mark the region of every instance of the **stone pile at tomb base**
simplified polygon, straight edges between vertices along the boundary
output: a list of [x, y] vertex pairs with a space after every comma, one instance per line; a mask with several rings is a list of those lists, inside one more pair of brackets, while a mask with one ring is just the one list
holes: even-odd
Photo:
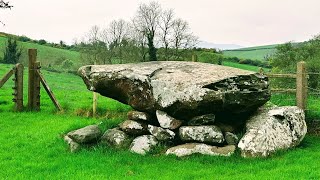
[[[249, 117], [246, 126], [246, 132], [242, 137], [240, 131], [234, 132], [226, 131], [219, 127], [219, 124], [214, 123], [214, 119], [210, 119], [211, 124], [201, 125], [201, 124], [190, 126], [186, 125], [181, 121], [170, 116], [164, 112], [158, 110], [156, 118], [158, 122], [152, 121], [152, 118], [133, 118], [132, 114], [138, 114], [144, 117], [150, 117], [146, 113], [134, 111], [128, 112], [128, 118], [132, 118], [125, 121], [114, 128], [108, 129], [103, 134], [97, 125], [88, 126], [68, 133], [64, 138], [68, 144], [71, 152], [75, 152], [82, 148], [98, 144], [117, 149], [127, 149], [137, 154], [145, 155], [157, 147], [166, 148], [163, 154], [170, 155], [175, 155], [179, 157], [195, 154], [199, 154], [219, 156], [229, 156], [233, 154], [237, 148], [243, 157], [265, 157], [279, 150], [285, 150], [297, 146], [303, 139], [307, 131], [306, 124], [304, 118], [304, 112], [297, 107], [293, 106], [284, 107], [262, 108]], [[196, 119], [208, 119], [204, 116], [200, 116]]]
[[153, 62], [133, 64], [90, 66], [80, 67], [79, 72], [89, 90], [97, 92], [104, 96], [109, 97], [129, 105], [135, 110], [128, 113], [127, 119], [114, 128], [110, 129], [103, 133], [97, 130], [98, 126], [90, 126], [68, 133], [64, 138], [73, 152], [93, 144], [103, 144], [109, 147], [120, 149], [128, 149], [132, 152], [145, 155], [157, 147], [167, 148], [162, 152], [167, 155], [185, 156], [193, 154], [199, 154], [225, 156], [230, 156], [239, 148], [243, 157], [254, 157], [267, 156], [278, 150], [290, 148], [299, 144], [306, 133], [306, 128], [303, 111], [296, 107], [278, 107], [268, 108], [262, 107], [270, 98], [270, 91], [267, 76], [248, 71], [210, 64], [190, 62], [169, 62]]

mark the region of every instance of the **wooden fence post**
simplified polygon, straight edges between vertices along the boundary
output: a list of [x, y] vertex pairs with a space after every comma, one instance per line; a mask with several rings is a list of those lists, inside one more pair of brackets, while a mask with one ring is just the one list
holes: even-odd
[[28, 71], [29, 69], [28, 88], [28, 107], [30, 110], [34, 110], [39, 111], [40, 109], [40, 79], [38, 75], [37, 76], [37, 71], [40, 67], [40, 63], [38, 62], [36, 62], [37, 50], [35, 49], [30, 49], [28, 50], [29, 58], [29, 66]]
[[23, 65], [19, 63], [20, 64], [16, 64], [15, 69], [15, 76], [14, 80], [15, 82], [14, 91], [13, 96], [14, 94], [14, 100], [15, 104], [14, 109], [16, 111], [22, 111], [23, 109], [23, 73], [24, 67]]
[[192, 56], [192, 62], [197, 62], [197, 56], [198, 55], [194, 54]]
[[306, 110], [307, 104], [307, 79], [306, 64], [304, 61], [300, 61], [302, 62], [297, 63], [297, 69], [296, 86], [296, 103], [298, 107], [304, 110]]

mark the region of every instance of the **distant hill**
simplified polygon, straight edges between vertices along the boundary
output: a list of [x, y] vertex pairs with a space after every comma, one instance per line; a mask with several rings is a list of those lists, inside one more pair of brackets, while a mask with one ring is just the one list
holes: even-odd
[[223, 51], [223, 53], [225, 56], [232, 57], [237, 57], [243, 59], [262, 60], [264, 60], [266, 56], [271, 55], [275, 52], [276, 52], [276, 48], [278, 45], [279, 44], [275, 44], [273, 45], [269, 45], [252, 47], [235, 49], [231, 50], [227, 50]]
[[202, 48], [213, 48], [222, 50], [237, 49], [242, 48], [244, 47], [239, 45], [233, 44], [217, 44], [209, 42], [204, 41], [200, 41], [200, 42], [197, 46], [197, 47]]
[[[223, 53], [225, 56], [230, 57], [237, 57], [242, 59], [261, 60], [265, 60], [265, 56], [269, 56], [276, 52], [276, 49], [278, 45], [282, 45], [280, 44], [274, 44], [272, 45], [268, 45], [251, 47], [235, 49], [231, 50], [224, 50]], [[298, 46], [306, 42], [292, 42], [293, 46]]]
[[[25, 65], [27, 65], [28, 60], [27, 53], [27, 49], [29, 49], [34, 48], [38, 50], [38, 54], [37, 59], [41, 62], [42, 66], [42, 67], [49, 68], [53, 66], [59, 69], [60, 70], [64, 70], [59, 68], [61, 68], [66, 67], [62, 65], [68, 63], [68, 69], [76, 70], [79, 67], [83, 64], [80, 60], [80, 54], [79, 52], [62, 49], [52, 47], [38, 44], [37, 43], [29, 42], [20, 42], [19, 40], [18, 44], [23, 50], [22, 56], [19, 60]], [[7, 34], [3, 33], [0, 33], [0, 64], [3, 57], [3, 52], [5, 48], [5, 45], [7, 41]], [[15, 35], [11, 35], [9, 36], [13, 36]]]

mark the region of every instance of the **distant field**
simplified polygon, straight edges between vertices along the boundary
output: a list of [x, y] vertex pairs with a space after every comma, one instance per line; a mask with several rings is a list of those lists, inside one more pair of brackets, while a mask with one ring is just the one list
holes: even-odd
[[276, 46], [278, 45], [269, 45], [265, 46], [260, 46], [247, 48], [243, 48], [234, 50], [229, 50], [223, 51], [223, 54], [228, 57], [237, 57], [243, 59], [262, 60], [268, 55], [269, 55], [273, 54], [276, 50]]
[[[23, 48], [23, 52], [22, 54], [21, 61], [25, 64], [27, 64], [27, 50], [31, 48], [34, 48], [38, 50], [38, 59], [41, 63], [43, 67], [48, 67], [50, 63], [52, 66], [56, 63], [60, 63], [66, 60], [69, 60], [73, 62], [74, 69], [75, 69], [81, 65], [79, 52], [72, 51], [45, 46], [33, 43], [25, 42], [20, 42], [18, 44]], [[0, 35], [0, 59], [4, 58], [3, 57], [3, 50], [4, 50], [7, 39], [6, 37], [1, 37]]]

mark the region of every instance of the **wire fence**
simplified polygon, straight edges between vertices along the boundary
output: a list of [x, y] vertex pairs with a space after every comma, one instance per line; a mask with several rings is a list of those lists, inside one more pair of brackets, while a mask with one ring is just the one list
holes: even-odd
[[[287, 75], [275, 74], [267, 74], [269, 77], [270, 86], [272, 90], [271, 102], [276, 105], [282, 106], [286, 106], [288, 105], [292, 106], [297, 105], [298, 101], [297, 92], [297, 77], [304, 75], [307, 77], [307, 82], [305, 82], [306, 95], [305, 100], [306, 104], [305, 109], [307, 120], [320, 120], [320, 84], [319, 79], [312, 79], [315, 75], [320, 77], [320, 73], [313, 73], [315, 72], [310, 73], [306, 72], [304, 74], [295, 72], [296, 73], [285, 74]], [[311, 79], [313, 82], [317, 80], [319, 84], [314, 87], [316, 85], [310, 83]], [[288, 78], [291, 74], [293, 78]]]

